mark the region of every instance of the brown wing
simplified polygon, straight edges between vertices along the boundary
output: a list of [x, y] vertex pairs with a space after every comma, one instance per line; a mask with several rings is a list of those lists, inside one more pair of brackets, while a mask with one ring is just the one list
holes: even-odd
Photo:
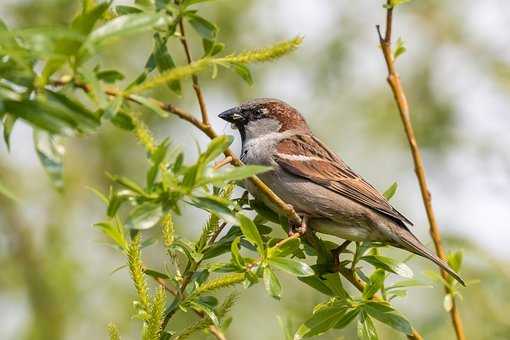
[[310, 135], [295, 135], [281, 141], [277, 147], [277, 152], [275, 155], [276, 162], [285, 170], [295, 175], [309, 179], [320, 185], [390, 217], [407, 224], [412, 225], [412, 222], [392, 207], [383, 195], [378, 192], [375, 188], [357, 174], [350, 168], [334, 153], [327, 149], [327, 147], [317, 139]]

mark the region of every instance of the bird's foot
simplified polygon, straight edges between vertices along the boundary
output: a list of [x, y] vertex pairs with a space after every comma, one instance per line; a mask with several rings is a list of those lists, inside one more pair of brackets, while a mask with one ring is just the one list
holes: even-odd
[[302, 236], [307, 232], [308, 226], [308, 216], [303, 214], [302, 218], [301, 225], [291, 224], [289, 229], [288, 231], [288, 235], [289, 237], [293, 236], [297, 234], [298, 234], [300, 238]]
[[331, 254], [333, 258], [333, 268], [334, 272], [338, 272], [340, 269], [340, 256], [341, 254], [347, 247], [351, 242], [350, 240], [346, 240], [339, 246], [338, 247], [331, 250]]

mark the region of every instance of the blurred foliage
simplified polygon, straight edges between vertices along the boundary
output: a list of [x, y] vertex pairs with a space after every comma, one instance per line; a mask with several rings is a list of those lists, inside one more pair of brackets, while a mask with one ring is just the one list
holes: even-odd
[[[251, 1], [221, 2], [199, 5], [200, 13], [188, 13], [191, 46], [197, 56], [203, 53], [203, 44], [216, 62], [175, 70], [175, 66], [186, 63], [177, 40], [171, 41], [176, 10], [172, 8], [162, 17], [155, 15], [149, 1], [137, 1], [135, 7], [104, 6], [95, 26], [75, 24], [80, 34], [69, 32], [68, 25], [82, 9], [80, 1], [49, 1], [28, 1], [6, 5], [10, 33], [2, 32], [1, 54], [14, 57], [2, 60], [1, 75], [10, 81], [1, 83], [4, 130], [20, 134], [27, 126], [13, 117], [21, 118], [40, 129], [34, 135], [37, 155], [57, 188], [63, 188], [63, 195], [52, 194], [46, 185], [27, 180], [31, 176], [10, 166], [9, 157], [0, 167], [0, 259], [4, 273], [0, 278], [1, 298], [13, 296], [2, 309], [18, 311], [22, 318], [11, 335], [18, 339], [105, 338], [108, 334], [97, 327], [113, 320], [120, 326], [108, 325], [108, 332], [113, 340], [121, 334], [134, 338], [141, 333], [129, 316], [143, 320], [144, 339], [159, 338], [159, 321], [176, 313], [171, 328], [179, 339], [191, 336], [201, 340], [211, 323], [223, 327], [231, 338], [240, 338], [248, 331], [253, 339], [268, 336], [246, 317], [259, 296], [250, 300], [211, 292], [240, 283], [247, 287], [259, 282], [269, 295], [279, 300], [284, 307], [264, 308], [265, 314], [282, 315], [282, 334], [308, 336], [352, 322], [347, 329], [331, 331], [320, 338], [369, 337], [375, 326], [381, 338], [396, 338], [398, 334], [377, 319], [404, 333], [409, 331], [410, 323], [389, 305], [370, 299], [377, 290], [387, 299], [405, 298], [406, 303], [396, 303], [426, 338], [450, 339], [451, 329], [441, 303], [441, 289], [420, 291], [421, 299], [398, 287], [394, 275], [410, 276], [410, 268], [401, 261], [381, 255], [382, 248], [355, 247], [342, 265], [356, 267], [357, 260], [363, 262], [356, 274], [368, 284], [361, 294], [342, 284], [338, 275], [325, 274], [320, 254], [296, 240], [281, 241], [280, 220], [268, 221], [268, 212], [261, 210], [253, 221], [238, 211], [260, 208], [240, 197], [232, 202], [226, 199], [232, 193], [228, 183], [264, 169], [252, 168], [215, 173], [211, 168], [214, 160], [232, 140], [221, 136], [195, 157], [179, 150], [179, 137], [157, 140], [145, 125], [171, 128], [177, 123], [166, 116], [149, 98], [191, 100], [189, 85], [183, 78], [209, 67], [227, 66], [256, 88], [239, 85], [239, 80], [226, 73], [211, 81], [209, 71], [199, 75], [207, 88], [219, 87], [242, 99], [259, 90], [257, 80], [268, 76], [276, 66], [257, 68], [254, 78], [244, 64], [228, 63], [215, 55], [222, 50], [220, 41], [227, 42], [226, 53], [259, 46], [264, 34], [253, 34], [254, 44], [243, 41], [247, 13], [256, 6]], [[358, 38], [356, 21], [347, 22], [345, 30], [335, 33], [313, 62], [317, 99], [332, 96], [331, 104], [349, 100], [351, 112], [341, 112], [340, 119], [348, 119], [354, 112], [369, 113], [364, 132], [394, 140], [401, 129], [385, 87], [355, 93], [342, 83], [342, 72], [348, 71], [348, 46]], [[482, 284], [473, 283], [464, 293], [461, 309], [469, 336], [478, 339], [505, 339], [510, 330], [504, 311], [510, 310], [505, 288], [510, 280], [506, 266], [462, 239], [451, 243], [466, 251], [465, 276], [478, 278]], [[438, 98], [430, 83], [431, 64], [415, 67], [407, 80], [420, 144], [444, 154], [455, 140], [456, 122], [452, 107]], [[108, 218], [97, 225], [127, 257], [137, 293], [134, 311], [128, 307], [134, 293], [124, 269], [110, 277], [107, 273], [122, 262], [116, 252], [83, 244], [95, 236], [87, 226], [101, 219], [101, 209], [83, 186], [106, 188], [111, 184], [104, 171], [110, 173], [115, 186], [106, 195]], [[141, 106], [104, 96], [102, 91], [113, 83], [129, 91], [140, 84], [149, 84], [152, 89]], [[127, 14], [132, 27], [123, 27], [134, 34], [120, 39], [97, 29]], [[185, 289], [186, 298], [164, 307], [163, 289], [157, 289], [152, 279], [163, 280], [169, 285]], [[191, 224], [203, 224], [186, 218], [189, 203], [211, 213], [201, 232], [190, 232]], [[407, 10], [443, 18], [440, 2], [417, 3]], [[223, 221], [231, 223], [230, 231], [216, 243], [208, 244]], [[311, 266], [302, 261], [305, 255], [319, 257], [319, 264]], [[300, 277], [305, 284], [280, 274], [279, 269]], [[236, 319], [231, 328], [227, 312], [234, 307]], [[401, 281], [402, 286], [434, 281], [430, 280]], [[461, 39], [453, 24], [448, 25], [454, 32], [445, 36]], [[80, 136], [75, 142], [52, 134]], [[171, 215], [184, 212], [172, 228]], [[95, 8], [95, 1], [85, 1], [88, 13]], [[25, 43], [13, 48], [13, 36]], [[154, 44], [146, 44], [154, 27]], [[498, 70], [507, 68], [505, 63], [494, 62]], [[412, 301], [422, 304], [415, 308], [404, 306]], [[137, 51], [129, 46], [141, 45], [148, 49]], [[43, 214], [36, 202], [46, 202]], [[45, 30], [22, 30], [45, 25]], [[345, 93], [333, 96], [339, 88], [346, 88]], [[304, 65], [295, 58], [288, 65]], [[134, 146], [133, 134], [143, 147]], [[148, 159], [142, 167], [143, 148]], [[280, 339], [282, 335], [274, 333], [271, 338]], [[84, 94], [83, 84], [91, 85]], [[64, 144], [69, 153], [63, 158]], [[325, 117], [337, 111], [330, 108]], [[324, 240], [326, 248], [335, 245]], [[99, 255], [83, 252], [82, 247]], [[155, 1], [159, 7], [167, 1]], [[214, 18], [215, 25], [204, 18]], [[18, 146], [11, 145], [12, 154]]]

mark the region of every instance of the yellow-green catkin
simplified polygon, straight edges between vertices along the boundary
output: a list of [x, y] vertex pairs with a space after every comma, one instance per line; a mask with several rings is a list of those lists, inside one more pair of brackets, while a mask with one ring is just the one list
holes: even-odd
[[109, 323], [107, 327], [109, 335], [109, 339], [112, 340], [121, 340], [121, 339], [117, 326], [113, 323]]
[[295, 37], [295, 38], [285, 41], [280, 42], [269, 47], [248, 51], [235, 55], [219, 58], [218, 61], [240, 63], [244, 64], [260, 62], [270, 61], [281, 57], [296, 50], [303, 41], [303, 37]]
[[143, 121], [139, 118], [137, 114], [133, 113], [130, 116], [135, 127], [134, 131], [137, 139], [145, 148], [148, 153], [152, 154], [156, 150], [157, 146], [151, 132], [150, 131]]
[[174, 68], [169, 70], [149, 79], [142, 83], [129, 89], [124, 95], [127, 95], [140, 92], [167, 84], [169, 82], [186, 78], [198, 73], [213, 65], [233, 63], [239, 63], [244, 64], [269, 61], [279, 58], [297, 49], [304, 39], [301, 37], [296, 37], [289, 40], [277, 43], [269, 47], [246, 51], [241, 53], [219, 58], [213, 58], [207, 57], [196, 61], [188, 65]]
[[242, 282], [243, 282], [246, 276], [242, 273], [235, 273], [233, 274], [225, 275], [221, 277], [207, 281], [194, 292], [198, 295], [201, 294], [222, 288], [228, 287]]
[[172, 214], [168, 213], [163, 217], [162, 224], [162, 230], [164, 246], [169, 247], [173, 244], [174, 240], [174, 227]]
[[149, 302], [149, 295], [146, 280], [145, 282], [143, 264], [141, 260], [141, 249], [140, 245], [141, 241], [141, 236], [139, 232], [133, 239], [129, 245], [128, 250], [128, 261], [129, 267], [134, 284], [138, 294], [138, 298], [144, 310], [148, 312]]
[[147, 326], [146, 330], [144, 334], [144, 340], [159, 340], [162, 329], [162, 325], [164, 314], [166, 299], [165, 291], [162, 287], [158, 287], [157, 291], [152, 301], [149, 313], [149, 317], [147, 321]]
[[198, 73], [206, 68], [207, 66], [212, 64], [213, 58], [203, 58], [188, 65], [179, 67], [173, 68], [158, 75], [136, 86], [134, 86], [125, 93], [127, 95], [140, 92], [166, 84], [169, 82], [186, 78]]

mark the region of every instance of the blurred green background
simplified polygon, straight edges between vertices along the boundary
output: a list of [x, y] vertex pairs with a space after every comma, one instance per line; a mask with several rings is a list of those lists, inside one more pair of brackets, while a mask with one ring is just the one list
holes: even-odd
[[[447, 248], [465, 250], [464, 278], [472, 282], [463, 292], [460, 310], [469, 339], [510, 339], [510, 271], [508, 267], [510, 260], [510, 132], [510, 38], [508, 31], [510, 4], [507, 0], [414, 1], [397, 10], [394, 38], [403, 37], [408, 51], [396, 63], [409, 97], [414, 122], [425, 159], [434, 205]], [[0, 195], [0, 339], [106, 339], [106, 323], [115, 320], [125, 338], [138, 339], [138, 323], [131, 320], [133, 291], [126, 269], [112, 273], [125, 259], [107, 245], [103, 236], [91, 226], [104, 217], [104, 206], [87, 187], [108, 189], [107, 172], [142, 178], [146, 167], [142, 149], [128, 133], [105, 126], [95, 135], [67, 141], [64, 194], [55, 193], [34, 152], [30, 128], [18, 123], [13, 133], [11, 154], [0, 143], [0, 179], [20, 198], [16, 204]], [[274, 63], [252, 67], [256, 85], [249, 87], [234, 75], [223, 72], [213, 82], [204, 75], [200, 76], [216, 130], [225, 133], [235, 133], [214, 114], [253, 97], [277, 97], [290, 103], [304, 114], [315, 132], [360, 173], [382, 191], [396, 180], [400, 186], [393, 203], [416, 223], [415, 233], [430, 246], [427, 223], [403, 130], [386, 79], [385, 67], [377, 42], [375, 25], [384, 23], [383, 1], [293, 0], [220, 0], [203, 5], [203, 15], [220, 25], [219, 40], [227, 43], [227, 53], [264, 45], [299, 34], [306, 38], [299, 51]], [[292, 278], [283, 276], [284, 292], [280, 303], [268, 297], [261, 285], [242, 292], [241, 300], [232, 311], [234, 322], [226, 334], [229, 339], [283, 339], [276, 315], [297, 327], [311, 314], [312, 307], [325, 299]], [[455, 338], [442, 302], [443, 289], [436, 284], [434, 288], [416, 288], [395, 304], [427, 339], [451, 339]], [[0, 17], [12, 28], [54, 25], [68, 22], [80, 6], [80, 1], [54, 0], [1, 0]], [[141, 35], [108, 47], [97, 59], [123, 69], [130, 79], [138, 73], [151, 51], [151, 38]], [[203, 145], [207, 139], [177, 119], [151, 119], [149, 124], [159, 137], [168, 136], [192, 158], [196, 155], [196, 142]], [[194, 210], [188, 210], [175, 222], [179, 233], [192, 237], [200, 232], [203, 220]], [[181, 99], [164, 89], [154, 95], [198, 113], [189, 82]], [[414, 259], [409, 263], [419, 278], [436, 268], [424, 260]], [[356, 331], [349, 329], [324, 335], [321, 339], [352, 339]], [[148, 263], [164, 261], [157, 245], [144, 254]], [[171, 46], [173, 54], [183, 61], [181, 46]], [[395, 333], [385, 336], [386, 329], [378, 323], [383, 339], [393, 338]], [[394, 255], [404, 259], [405, 254], [395, 251]]]

